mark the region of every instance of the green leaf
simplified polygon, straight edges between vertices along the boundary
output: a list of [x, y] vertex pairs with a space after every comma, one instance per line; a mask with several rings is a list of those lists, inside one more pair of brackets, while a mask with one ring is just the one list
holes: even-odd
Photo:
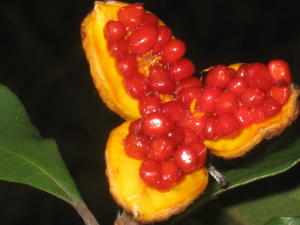
[[300, 137], [296, 134], [300, 133], [296, 125], [287, 129], [289, 130], [279, 137], [265, 142], [261, 144], [249, 154], [239, 159], [227, 160], [214, 158], [212, 161], [213, 165], [225, 176], [228, 182], [228, 186], [222, 187], [219, 185], [212, 179], [211, 179], [207, 189], [203, 195], [184, 213], [180, 216], [174, 219], [173, 223], [176, 224], [187, 216], [196, 211], [206, 203], [211, 200], [230, 190], [262, 179], [280, 174], [294, 167], [300, 160], [300, 153], [299, 149], [300, 143]]
[[52, 194], [72, 204], [73, 198], [81, 199], [80, 195], [77, 190], [73, 181], [69, 174], [59, 153], [56, 145], [54, 141], [49, 139], [43, 139], [36, 128], [31, 123], [26, 113], [24, 108], [16, 96], [5, 87], [1, 85], [0, 88], [0, 171], [0, 179], [7, 181], [21, 183], [30, 185]]
[[300, 217], [276, 217], [278, 218], [274, 218], [267, 222], [265, 225], [300, 225]]
[[59, 152], [56, 144], [53, 140], [42, 138], [37, 129], [32, 124], [24, 108], [17, 98], [9, 89], [0, 84], [0, 180], [19, 183], [26, 184], [47, 192], [71, 204], [78, 212], [87, 224], [98, 224], [87, 208], [80, 195], [67, 169]]

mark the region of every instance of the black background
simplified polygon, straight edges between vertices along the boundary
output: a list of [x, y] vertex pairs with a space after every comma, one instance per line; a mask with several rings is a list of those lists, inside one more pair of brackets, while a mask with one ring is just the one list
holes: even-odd
[[[91, 79], [87, 62], [81, 47], [80, 32], [80, 24], [84, 17], [93, 8], [93, 1], [84, 0], [44, 1], [34, 0], [20, 1], [2, 0], [0, 4], [0, 82], [6, 85], [18, 95], [25, 106], [33, 122], [44, 137], [53, 138], [57, 141], [61, 153], [86, 203], [102, 224], [112, 224], [118, 209], [108, 192], [104, 171], [103, 151], [107, 137], [111, 129], [123, 122], [120, 118], [106, 108], [99, 98]], [[198, 71], [217, 64], [228, 64], [236, 62], [252, 62], [259, 61], [265, 63], [271, 59], [278, 58], [287, 60], [291, 67], [294, 81], [300, 82], [300, 24], [300, 8], [297, 1], [262, 1], [258, 0], [246, 1], [233, 0], [217, 1], [143, 0], [145, 7], [160, 17], [173, 31], [176, 37], [185, 41], [188, 47], [187, 56], [195, 62]], [[76, 212], [66, 203], [47, 194], [24, 185], [18, 185], [0, 181], [0, 224], [8, 225], [35, 224], [55, 225], [72, 224], [83, 224]]]

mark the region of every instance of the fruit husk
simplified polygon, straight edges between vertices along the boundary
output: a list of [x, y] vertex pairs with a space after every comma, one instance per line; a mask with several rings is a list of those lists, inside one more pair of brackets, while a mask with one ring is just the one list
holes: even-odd
[[106, 172], [108, 179], [111, 193], [118, 204], [133, 215], [134, 219], [142, 223], [150, 223], [164, 220], [175, 214], [180, 212], [193, 202], [206, 188], [208, 181], [207, 169], [203, 168], [190, 174], [186, 175], [183, 181], [169, 191], [162, 192], [151, 188], [142, 181], [139, 174], [139, 169], [142, 162], [141, 160], [136, 160], [127, 156], [124, 151], [123, 141], [128, 133], [128, 127], [131, 121], [127, 121], [113, 130], [110, 134], [107, 144], [105, 153], [106, 165], [107, 165]]
[[242, 156], [248, 152], [252, 149], [264, 139], [270, 139], [275, 136], [279, 135], [296, 119], [299, 113], [299, 105], [298, 98], [300, 91], [295, 85], [291, 85], [291, 95], [288, 102], [284, 104], [280, 111], [274, 116], [260, 123], [253, 124], [246, 128], [242, 129], [238, 136], [233, 137], [224, 137], [217, 140], [213, 141], [208, 140], [204, 141], [205, 145], [209, 148], [211, 153], [217, 156], [222, 157], [226, 159], [235, 158]]
[[126, 91], [123, 84], [123, 78], [118, 71], [115, 64], [115, 59], [110, 54], [107, 48], [107, 42], [104, 36], [103, 30], [106, 23], [110, 20], [117, 20], [117, 11], [122, 7], [129, 4], [115, 1], [108, 1], [104, 2], [100, 1], [95, 1], [94, 8], [85, 18], [81, 25], [81, 35], [83, 47], [90, 66], [90, 71], [95, 85], [104, 103], [113, 111], [125, 119], [132, 119], [140, 117], [140, 114], [138, 108], [138, 101], [130, 96]]

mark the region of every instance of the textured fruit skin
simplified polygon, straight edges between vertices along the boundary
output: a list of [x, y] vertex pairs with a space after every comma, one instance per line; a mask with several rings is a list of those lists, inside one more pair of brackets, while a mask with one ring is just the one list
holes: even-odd
[[[196, 199], [206, 188], [208, 181], [208, 176], [207, 169], [204, 167], [196, 171], [185, 176], [184, 180], [170, 190], [165, 192], [161, 192], [148, 186], [140, 179], [139, 170], [142, 161], [133, 159], [127, 156], [124, 152], [124, 148], [122, 143], [128, 132], [129, 124], [133, 121], [127, 121], [115, 129], [110, 133], [105, 152], [105, 157], [107, 165], [106, 172], [110, 186], [110, 191], [115, 200], [128, 211], [132, 213], [135, 219], [143, 223], [148, 223], [165, 220], [171, 216], [182, 211]], [[128, 179], [128, 174], [130, 174], [130, 179]]]

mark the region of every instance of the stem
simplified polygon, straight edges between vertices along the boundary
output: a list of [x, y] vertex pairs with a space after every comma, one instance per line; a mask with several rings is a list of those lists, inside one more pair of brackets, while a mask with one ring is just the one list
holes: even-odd
[[227, 185], [228, 183], [228, 181], [227, 181], [225, 176], [221, 173], [210, 163], [208, 165], [208, 172], [216, 181], [219, 185], [223, 187]]
[[76, 201], [73, 205], [73, 206], [76, 210], [82, 219], [84, 221], [85, 225], [100, 225], [94, 216], [88, 208], [83, 201]]

